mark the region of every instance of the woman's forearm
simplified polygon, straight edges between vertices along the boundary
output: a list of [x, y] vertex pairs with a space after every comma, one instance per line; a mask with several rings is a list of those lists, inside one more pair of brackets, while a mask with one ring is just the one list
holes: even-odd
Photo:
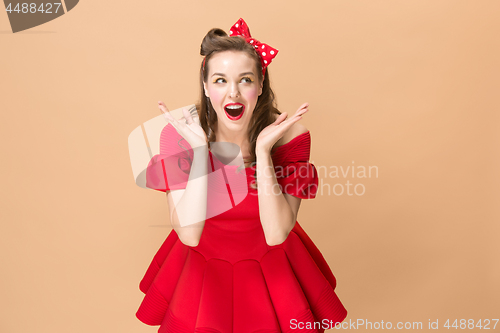
[[171, 217], [171, 222], [174, 229], [183, 243], [190, 246], [197, 246], [201, 237], [205, 222], [207, 210], [207, 196], [208, 168], [207, 164], [208, 158], [208, 146], [193, 148], [194, 154], [187, 186], [183, 191], [176, 191], [172, 193], [173, 207]]
[[270, 246], [280, 244], [285, 240], [295, 224], [295, 217], [293, 212], [282, 192], [277, 181], [271, 156], [269, 152], [257, 152], [257, 179], [258, 193], [259, 213], [267, 244]]

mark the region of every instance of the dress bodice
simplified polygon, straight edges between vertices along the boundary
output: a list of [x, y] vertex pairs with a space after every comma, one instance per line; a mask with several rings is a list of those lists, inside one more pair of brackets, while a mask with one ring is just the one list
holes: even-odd
[[[308, 131], [297, 136], [290, 141], [273, 149], [271, 155], [278, 183], [283, 192], [301, 198], [313, 199], [316, 195], [318, 184], [318, 176], [315, 166], [309, 162], [311, 142], [310, 132]], [[147, 187], [156, 190], [165, 192], [169, 190], [186, 189], [194, 154], [190, 145], [177, 132], [169, 123], [162, 131], [160, 138], [160, 153], [153, 156], [148, 165], [146, 175]], [[248, 185], [255, 180], [255, 164], [244, 169], [245, 171], [238, 172], [239, 165], [227, 165], [219, 161], [214, 153], [209, 152], [207, 162], [209, 196], [212, 192], [219, 196], [221, 192], [235, 194], [249, 191]]]

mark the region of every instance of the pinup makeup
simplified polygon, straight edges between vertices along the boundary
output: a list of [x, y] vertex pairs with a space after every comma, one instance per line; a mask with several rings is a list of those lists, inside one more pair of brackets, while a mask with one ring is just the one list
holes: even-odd
[[228, 118], [234, 121], [235, 121], [241, 118], [244, 112], [245, 108], [244, 104], [238, 103], [228, 103], [224, 108], [224, 110]]

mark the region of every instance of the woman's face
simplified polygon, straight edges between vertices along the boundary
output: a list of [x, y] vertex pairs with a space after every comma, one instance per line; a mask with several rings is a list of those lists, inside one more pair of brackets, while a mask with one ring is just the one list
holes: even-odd
[[209, 71], [206, 83], [204, 82], [205, 95], [210, 98], [211, 103], [218, 117], [218, 126], [222, 126], [232, 131], [241, 131], [247, 129], [259, 96], [262, 94], [262, 83], [258, 83], [257, 67], [254, 60], [244, 52], [236, 51], [226, 51], [215, 53], [209, 61]]

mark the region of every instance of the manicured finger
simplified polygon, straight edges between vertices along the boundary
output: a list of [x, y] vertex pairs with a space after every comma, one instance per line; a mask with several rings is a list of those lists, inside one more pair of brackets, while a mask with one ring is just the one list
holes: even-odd
[[299, 109], [303, 108], [307, 108], [309, 105], [309, 103], [307, 102], [303, 103], [299, 108]]
[[299, 117], [301, 118], [304, 114], [308, 112], [310, 110], [307, 108], [303, 109], [301, 109], [296, 112], [294, 116], [295, 117]]
[[160, 110], [162, 113], [169, 112], [168, 108], [166, 106], [163, 102], [159, 101], [158, 104], [158, 106]]
[[160, 109], [163, 109], [167, 111], [168, 113], [169, 111], [164, 102], [160, 101], [158, 101], [158, 107], [159, 105]]
[[166, 107], [160, 106], [160, 110], [165, 118], [168, 120], [172, 120], [173, 118], [169, 111], [165, 108]]
[[274, 124], [277, 125], [281, 124], [284, 120], [285, 121], [288, 116], [287, 112], [282, 112], [279, 116], [275, 121]]
[[303, 109], [302, 109], [298, 111], [297, 111], [296, 115], [301, 116], [310, 110], [307, 108]]
[[187, 109], [186, 107], [183, 107], [182, 110], [185, 120], [186, 118], [186, 123], [188, 124], [192, 124], [194, 121], [191, 114]]
[[304, 110], [307, 110], [309, 106], [309, 103], [305, 102], [307, 103], [303, 103], [298, 109], [297, 112]]
[[177, 129], [178, 127], [178, 122], [170, 113], [170, 112], [166, 106], [163, 102], [159, 101], [158, 104], [160, 105], [158, 105], [164, 117], [168, 123], [172, 124], [173, 127]]

